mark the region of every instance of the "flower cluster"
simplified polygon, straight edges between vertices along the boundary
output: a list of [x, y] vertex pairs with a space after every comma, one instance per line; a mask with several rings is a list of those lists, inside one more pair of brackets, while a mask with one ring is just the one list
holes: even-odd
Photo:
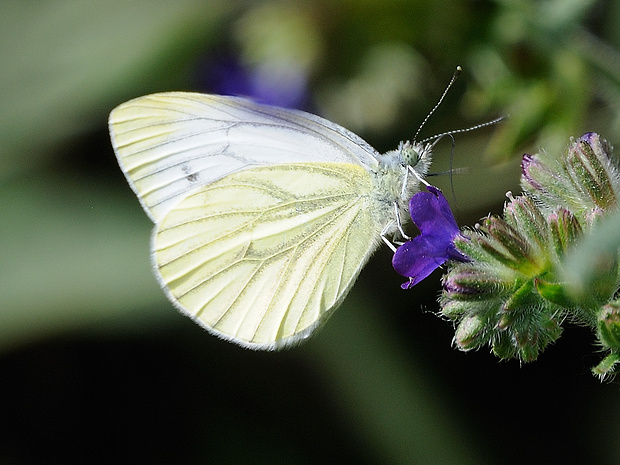
[[[441, 314], [458, 323], [454, 341], [461, 350], [477, 349], [488, 344], [501, 359], [516, 358], [525, 362], [535, 360], [541, 351], [561, 335], [563, 321], [570, 321], [590, 326], [596, 333], [600, 346], [607, 351], [605, 358], [593, 371], [602, 378], [612, 374], [620, 364], [620, 299], [616, 301], [620, 280], [619, 254], [617, 247], [593, 260], [593, 270], [586, 285], [574, 283], [567, 267], [568, 259], [610, 214], [617, 211], [620, 192], [620, 177], [611, 155], [611, 147], [595, 133], [588, 133], [570, 143], [567, 153], [559, 160], [546, 154], [524, 155], [522, 162], [522, 195], [514, 198], [510, 193], [502, 217], [489, 216], [474, 228], [461, 232], [450, 226], [439, 236], [452, 238], [450, 252], [444, 261], [457, 257], [442, 280], [444, 288], [440, 298]], [[415, 256], [409, 251], [417, 245], [411, 240], [396, 251], [394, 262], [402, 265], [396, 270], [403, 274], [402, 262]], [[410, 262], [409, 269], [417, 268]]]

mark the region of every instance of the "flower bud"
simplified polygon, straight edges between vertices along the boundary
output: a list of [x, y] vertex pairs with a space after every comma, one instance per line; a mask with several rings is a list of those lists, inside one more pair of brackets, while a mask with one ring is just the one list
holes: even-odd
[[585, 195], [596, 205], [602, 209], [606, 209], [615, 205], [616, 201], [612, 180], [616, 174], [609, 161], [609, 148], [606, 142], [596, 133], [587, 133], [572, 143], [564, 161], [568, 175], [576, 188]]
[[558, 161], [544, 154], [523, 156], [521, 185], [534, 199], [551, 212], [561, 206], [572, 211], [579, 220], [589, 224], [588, 219], [596, 209], [607, 211], [618, 204], [617, 196], [620, 191], [620, 177], [617, 169], [610, 159], [611, 148], [597, 133], [588, 133], [570, 143], [566, 155]]
[[507, 250], [494, 238], [481, 235], [479, 236], [472, 237], [472, 242], [479, 246], [480, 251], [485, 253], [483, 254], [474, 254], [470, 255], [472, 258], [477, 259], [483, 258], [483, 262], [496, 262], [512, 269], [515, 269], [519, 267], [519, 263], [511, 253]]
[[505, 205], [504, 212], [504, 217], [513, 227], [530, 240], [530, 244], [535, 244], [538, 252], [544, 251], [548, 240], [548, 224], [540, 210], [534, 203], [530, 196], [523, 195], [516, 198], [511, 198], [511, 201]]
[[486, 325], [484, 320], [478, 315], [471, 315], [462, 319], [456, 330], [454, 341], [461, 350], [468, 350], [477, 348], [482, 342], [483, 332]]
[[603, 346], [615, 350], [620, 350], [620, 302], [616, 301], [602, 307], [598, 317], [597, 325], [598, 333], [598, 337]]
[[522, 159], [521, 167], [522, 167], [521, 185], [524, 191], [528, 193], [536, 200], [548, 208], [560, 205], [568, 199], [573, 199], [578, 197], [574, 187], [568, 179], [563, 171], [559, 162], [545, 154], [533, 155], [525, 154]]
[[530, 249], [529, 245], [518, 232], [505, 221], [496, 217], [490, 217], [485, 222], [485, 226], [489, 234], [495, 238], [501, 245], [505, 247], [514, 258], [520, 261], [530, 259], [529, 255]]
[[557, 181], [558, 175], [541, 161], [538, 155], [524, 154], [522, 158], [521, 165], [522, 172], [521, 183], [524, 190], [529, 191], [537, 191], [544, 192], [548, 191], [545, 187]]
[[461, 300], [484, 300], [492, 297], [504, 287], [505, 283], [497, 277], [489, 273], [485, 273], [483, 270], [465, 267], [455, 269], [444, 278], [444, 289], [446, 297], [450, 299]]
[[530, 244], [527, 238], [518, 231], [507, 222], [500, 218], [496, 217], [490, 217], [485, 219], [483, 228], [494, 241], [482, 240], [481, 244], [486, 251], [496, 257], [499, 261], [512, 268], [526, 274], [535, 273], [541, 265], [542, 259], [534, 248]]
[[442, 297], [441, 314], [454, 321], [470, 311], [470, 306], [467, 302], [454, 300], [444, 299], [446, 298]]
[[527, 331], [516, 333], [516, 346], [518, 349], [520, 359], [524, 362], [530, 362], [536, 360], [540, 351], [542, 348], [540, 342], [538, 333], [533, 331]]
[[549, 216], [549, 223], [555, 251], [558, 257], [562, 257], [574, 243], [577, 238], [581, 235], [582, 229], [576, 217], [569, 211], [563, 208], [561, 208]]
[[504, 360], [512, 358], [517, 356], [517, 350], [513, 342], [510, 333], [504, 332], [498, 335], [492, 345], [492, 352], [499, 358]]

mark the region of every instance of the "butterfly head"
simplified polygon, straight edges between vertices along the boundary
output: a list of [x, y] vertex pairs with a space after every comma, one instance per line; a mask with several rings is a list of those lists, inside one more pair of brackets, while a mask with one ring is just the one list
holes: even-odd
[[[410, 198], [419, 190], [420, 183], [425, 183], [424, 179], [429, 169], [432, 157], [432, 143], [407, 141], [400, 143], [398, 148], [387, 152], [379, 157], [379, 167], [374, 178], [377, 185], [375, 192], [380, 193], [380, 200], [388, 205], [395, 205], [403, 218], [406, 218]], [[392, 211], [388, 207], [385, 211], [391, 213], [380, 221], [387, 222], [394, 220]]]
[[427, 174], [432, 158], [432, 150], [433, 144], [421, 142], [420, 143], [416, 142], [405, 141], [400, 143], [398, 150], [398, 156], [400, 164], [408, 171], [412, 170], [421, 177], [423, 177]]

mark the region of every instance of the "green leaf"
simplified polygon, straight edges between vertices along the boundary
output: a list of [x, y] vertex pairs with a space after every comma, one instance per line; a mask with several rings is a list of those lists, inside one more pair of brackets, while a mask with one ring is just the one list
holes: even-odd
[[580, 300], [593, 294], [604, 303], [612, 297], [617, 288], [618, 282], [618, 251], [620, 247], [620, 210], [612, 214], [594, 226], [591, 233], [584, 236], [568, 254], [563, 262], [563, 275], [560, 280], [570, 283], [569, 293], [575, 298]]

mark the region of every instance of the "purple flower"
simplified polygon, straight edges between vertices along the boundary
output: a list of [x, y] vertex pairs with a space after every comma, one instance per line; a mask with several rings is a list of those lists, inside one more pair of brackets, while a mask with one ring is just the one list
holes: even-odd
[[278, 66], [268, 62], [253, 66], [246, 64], [234, 53], [227, 51], [213, 54], [201, 62], [197, 70], [200, 90], [218, 94], [248, 97], [260, 103], [290, 108], [303, 108], [308, 101], [308, 76], [304, 69], [292, 65], [288, 66]]
[[400, 286], [404, 289], [409, 289], [432, 273], [437, 268], [450, 259], [464, 262], [471, 261], [468, 257], [457, 250], [453, 242], [456, 236], [460, 236], [460, 231], [446, 199], [437, 187], [426, 185], [428, 192], [419, 192], [410, 199], [409, 209], [411, 217], [421, 234], [400, 246], [396, 251], [393, 258], [393, 267], [401, 275], [409, 278], [409, 281]]

